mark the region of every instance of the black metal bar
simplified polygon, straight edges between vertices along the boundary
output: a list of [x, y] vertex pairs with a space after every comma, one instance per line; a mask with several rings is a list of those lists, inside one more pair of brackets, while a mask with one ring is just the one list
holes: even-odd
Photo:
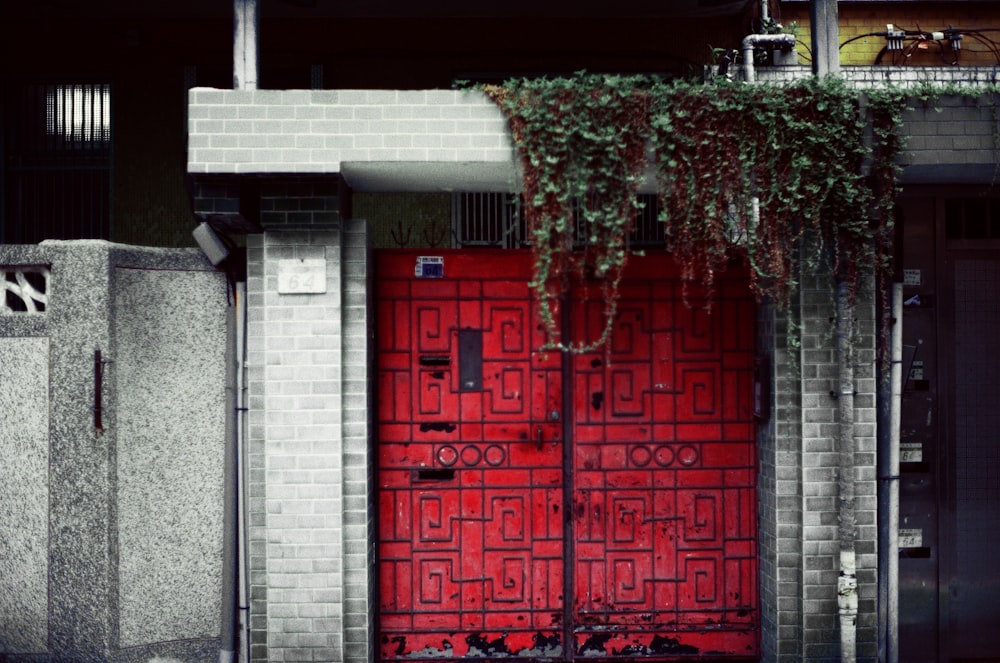
[[[562, 452], [563, 474], [563, 554], [564, 560], [563, 579], [562, 629], [560, 634], [567, 662], [572, 663], [576, 657], [576, 644], [574, 627], [577, 622], [575, 593], [576, 551], [576, 535], [574, 519], [575, 503], [575, 487], [574, 464], [575, 442], [574, 419], [577, 415], [573, 406], [573, 370], [570, 354], [560, 351], [560, 399], [563, 447]], [[571, 298], [563, 294], [560, 303], [560, 330], [566, 346], [571, 346], [574, 340], [570, 314]]]
[[96, 430], [100, 431], [104, 430], [102, 418], [102, 395], [103, 373], [103, 366], [102, 353], [100, 349], [95, 349], [94, 358], [94, 404], [93, 408], [94, 420], [94, 426]]

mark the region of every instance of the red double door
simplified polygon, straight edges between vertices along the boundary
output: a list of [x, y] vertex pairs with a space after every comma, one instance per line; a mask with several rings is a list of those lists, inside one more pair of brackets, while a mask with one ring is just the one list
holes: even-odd
[[[606, 349], [584, 355], [539, 350], [545, 340], [532, 303], [530, 255], [520, 252], [393, 252], [380, 253], [377, 263], [377, 331], [378, 635], [381, 660], [454, 657], [581, 658], [755, 657], [758, 652], [755, 455], [752, 415], [754, 308], [744, 275], [722, 279], [710, 310], [691, 292], [687, 303], [666, 259], [633, 258], [623, 285], [613, 336]], [[599, 335], [606, 306], [598, 287], [579, 286], [568, 294], [563, 333], [576, 340]]]

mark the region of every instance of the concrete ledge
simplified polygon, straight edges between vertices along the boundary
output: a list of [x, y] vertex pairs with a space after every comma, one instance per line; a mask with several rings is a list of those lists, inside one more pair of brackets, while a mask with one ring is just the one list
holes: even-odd
[[[506, 120], [495, 104], [479, 91], [423, 90], [227, 90], [196, 88], [189, 92], [189, 173], [353, 173], [348, 182], [360, 190], [386, 186], [410, 188], [427, 179], [437, 183], [429, 186], [451, 188], [468, 178], [478, 187], [509, 189], [513, 174], [514, 152]], [[394, 170], [385, 164], [407, 164]]]

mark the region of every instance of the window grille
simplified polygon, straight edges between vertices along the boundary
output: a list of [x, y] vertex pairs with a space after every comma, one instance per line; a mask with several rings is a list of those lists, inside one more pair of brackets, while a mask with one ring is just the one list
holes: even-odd
[[73, 147], [85, 149], [105, 147], [110, 140], [110, 84], [71, 84], [46, 86], [46, 135]]
[[452, 222], [454, 234], [459, 248], [517, 248], [525, 245], [526, 241], [517, 196], [513, 194], [492, 192], [461, 192], [452, 194]]
[[111, 151], [112, 141], [111, 84], [94, 82], [55, 84], [39, 83], [14, 85], [4, 91], [7, 120], [4, 124], [3, 155], [6, 166], [4, 173], [2, 210], [3, 220], [0, 243], [32, 244], [47, 239], [111, 239]]
[[[487, 247], [498, 248], [521, 248], [531, 245], [520, 210], [521, 202], [515, 194], [484, 192], [464, 192], [452, 194], [452, 214], [454, 234], [459, 248]], [[658, 197], [654, 194], [641, 194], [640, 199], [641, 207], [637, 209], [632, 232], [627, 240], [632, 248], [653, 248], [662, 246], [664, 242], [664, 228], [658, 217], [659, 211]], [[583, 217], [577, 204], [575, 211], [577, 238], [586, 238]]]

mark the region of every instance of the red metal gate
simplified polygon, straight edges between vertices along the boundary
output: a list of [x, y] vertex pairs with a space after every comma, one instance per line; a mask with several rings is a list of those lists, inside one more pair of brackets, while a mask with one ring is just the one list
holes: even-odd
[[[625, 280], [612, 342], [606, 351], [577, 355], [538, 351], [544, 339], [531, 309], [529, 254], [515, 251], [437, 252], [432, 256], [393, 250], [378, 258], [378, 426], [380, 655], [383, 660], [425, 657], [508, 657], [573, 659], [577, 657], [756, 657], [758, 650], [755, 460], [750, 402], [754, 311], [744, 277], [724, 280], [711, 310], [683, 303], [679, 284], [659, 260], [634, 258]], [[565, 319], [569, 336], [594, 335], [601, 326], [604, 304], [598, 288], [572, 291]]]

